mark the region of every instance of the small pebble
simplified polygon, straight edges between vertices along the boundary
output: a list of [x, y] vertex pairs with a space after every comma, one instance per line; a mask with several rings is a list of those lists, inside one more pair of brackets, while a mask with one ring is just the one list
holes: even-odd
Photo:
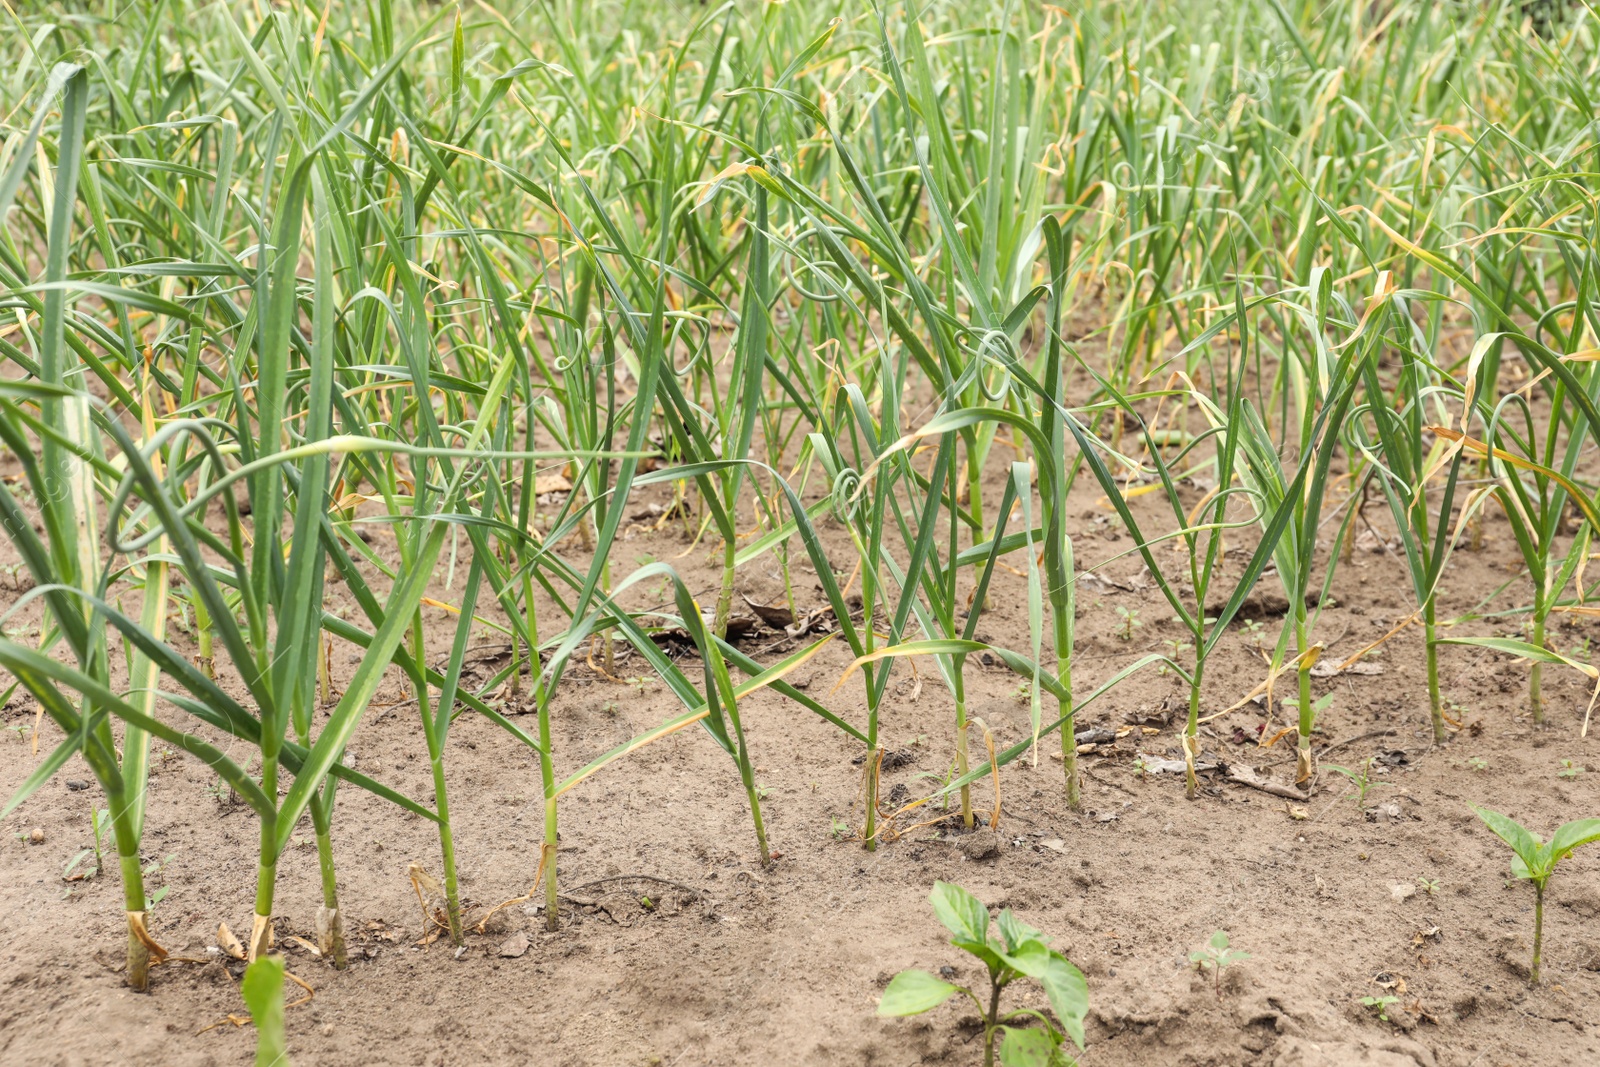
[[28, 840], [30, 844], [37, 845], [44, 843], [46, 838], [45, 831], [39, 827], [35, 827], [28, 833]]

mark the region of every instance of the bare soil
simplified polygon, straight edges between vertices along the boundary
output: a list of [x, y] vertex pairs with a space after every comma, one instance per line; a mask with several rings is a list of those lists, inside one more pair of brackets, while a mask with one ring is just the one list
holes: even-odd
[[[863, 851], [861, 746], [770, 691], [751, 697], [744, 709], [777, 862], [762, 870], [733, 763], [698, 729], [684, 730], [635, 754], [562, 798], [562, 930], [547, 934], [533, 905], [508, 908], [457, 952], [444, 938], [419, 947], [425, 921], [406, 872], [413, 860], [438, 873], [432, 827], [348, 786], [340, 791], [334, 841], [354, 963], [339, 973], [288, 943], [289, 968], [315, 989], [315, 999], [288, 1011], [291, 1048], [298, 1064], [827, 1065], [978, 1064], [975, 1019], [955, 1001], [915, 1020], [878, 1020], [874, 1002], [902, 967], [954, 968], [961, 981], [983, 979], [946, 941], [925, 900], [935, 879], [952, 880], [1047, 931], [1088, 976], [1092, 1004], [1085, 1065], [1439, 1066], [1600, 1063], [1600, 848], [1567, 860], [1551, 885], [1543, 987], [1526, 986], [1533, 891], [1509, 880], [1507, 851], [1470, 812], [1469, 801], [1498, 808], [1544, 833], [1567, 819], [1600, 813], [1593, 742], [1578, 738], [1589, 689], [1580, 675], [1547, 667], [1550, 725], [1535, 729], [1526, 713], [1526, 666], [1474, 648], [1444, 650], [1443, 683], [1464, 727], [1448, 746], [1431, 746], [1421, 636], [1413, 627], [1371, 657], [1383, 672], [1318, 679], [1316, 692], [1337, 694], [1316, 738], [1327, 762], [1353, 767], [1376, 755], [1380, 780], [1364, 813], [1331, 771], [1301, 805], [1217, 779], [1189, 803], [1178, 775], [1138, 773], [1135, 755], [1177, 756], [1185, 693], [1173, 675], [1138, 674], [1085, 712], [1079, 726], [1134, 729], [1086, 756], [1085, 814], [1066, 811], [1055, 739], [1002, 771], [998, 833], [931, 825]], [[0, 847], [0, 1062], [9, 1065], [171, 1064], [177, 1067], [250, 1062], [254, 1032], [222, 1021], [243, 1011], [233, 970], [207, 955], [219, 921], [247, 930], [254, 887], [255, 818], [204, 767], [156, 748], [145, 847], [169, 893], [152, 912], [152, 931], [181, 961], [157, 967], [148, 996], [127, 992], [119, 977], [124, 935], [116, 876], [65, 882], [62, 869], [87, 844], [99, 789], [77, 760], [5, 822]], [[534, 755], [493, 724], [466, 714], [452, 728], [448, 768], [463, 892], [478, 914], [527, 890], [537, 865], [542, 810]], [[1080, 583], [1076, 678], [1080, 692], [1183, 634], [1132, 556]], [[620, 684], [575, 665], [556, 700], [556, 756], [567, 772], [680, 710], [660, 683]], [[1353, 564], [1341, 566], [1317, 631], [1333, 663], [1379, 637], [1413, 609], [1402, 563], [1384, 546], [1377, 498]], [[923, 796], [953, 761], [951, 702], [928, 666], [898, 669], [884, 723], [885, 746], [909, 758], [884, 772], [884, 795]], [[432, 795], [417, 711], [395, 676], [356, 734], [356, 766], [422, 799]], [[1289, 718], [1252, 703], [1205, 728], [1206, 754], [1290, 779], [1293, 738], [1260, 748]], [[1514, 543], [1494, 515], [1484, 551], [1456, 553], [1440, 616], [1463, 613], [1517, 573]], [[717, 582], [712, 549], [672, 525], [634, 532], [614, 557], [623, 572], [649, 557], [674, 560], [709, 604]], [[277, 939], [312, 935], [320, 892], [310, 832], [280, 860]], [[1030, 714], [1013, 675], [975, 661], [968, 665], [972, 708], [1002, 745], [1028, 735]], [[1233, 704], [1266, 676], [1254, 635], [1239, 623], [1212, 663], [1207, 712]], [[9, 795], [34, 767], [32, 702], [16, 693], [4, 710], [0, 792]], [[1080, 568], [1130, 547], [1082, 485], [1073, 506]], [[1023, 584], [1004, 575], [978, 633], [1013, 650], [1028, 648]], [[1187, 959], [1219, 928], [1250, 956], [1214, 986]], [[795, 677], [822, 699], [849, 661], [836, 641]], [[741, 590], [760, 603], [782, 591], [771, 557], [741, 572]], [[865, 716], [858, 675], [825, 701], [854, 722]], [[793, 646], [766, 632], [744, 646], [766, 662]], [[1514, 617], [1462, 624], [1461, 633], [1510, 632]], [[811, 575], [795, 567], [801, 606], [820, 603]], [[437, 611], [432, 654], [445, 650], [454, 621]], [[1562, 648], [1582, 644], [1593, 631], [1583, 624], [1555, 635]], [[38, 625], [36, 602], [6, 619], [7, 627]], [[1396, 996], [1384, 1022], [1360, 998]], [[1267, 615], [1259, 639], [1270, 646], [1281, 619]], [[0, 578], [0, 611], [22, 595]], [[992, 784], [973, 788], [979, 807], [993, 807]], [[442, 567], [432, 596], [454, 600]], [[836, 527], [837, 561], [852, 558]], [[341, 645], [335, 672], [354, 670]], [[1139, 613], [1127, 635], [1120, 607]]]

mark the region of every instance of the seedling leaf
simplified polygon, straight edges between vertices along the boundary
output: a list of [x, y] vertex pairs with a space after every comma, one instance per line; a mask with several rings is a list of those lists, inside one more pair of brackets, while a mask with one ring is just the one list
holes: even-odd
[[919, 1014], [938, 1006], [959, 991], [958, 987], [942, 980], [924, 970], [908, 969], [896, 974], [887, 987], [878, 1007], [878, 1016], [897, 1017]]
[[240, 985], [242, 995], [257, 1031], [256, 1067], [289, 1067], [285, 1029], [283, 990], [285, 966], [282, 956], [261, 955], [247, 968]]
[[1600, 839], [1600, 818], [1587, 818], [1569, 822], [1558, 828], [1545, 850], [1553, 865], [1577, 848]]
[[1002, 1028], [1003, 1042], [1000, 1048], [1000, 1059], [1004, 1067], [1064, 1067], [1071, 1062], [1061, 1053], [1059, 1037], [1042, 1028], [1020, 1028], [1007, 1026]]
[[1513, 873], [1520, 878], [1536, 878], [1541, 867], [1542, 851], [1539, 840], [1516, 822], [1503, 815], [1484, 808], [1474, 806], [1474, 810], [1483, 822], [1512, 849], [1522, 866], [1520, 871], [1517, 864], [1513, 863]]
[[1088, 991], [1085, 976], [1059, 952], [1050, 951], [1047, 971], [1040, 979], [1052, 1008], [1065, 1032], [1081, 1050], [1085, 1045], [1084, 1022], [1088, 1009]]
[[990, 920], [987, 910], [979, 900], [966, 890], [956, 885], [940, 881], [935, 883], [929, 897], [930, 902], [939, 921], [954, 935], [958, 942], [969, 942], [978, 945], [986, 945]]

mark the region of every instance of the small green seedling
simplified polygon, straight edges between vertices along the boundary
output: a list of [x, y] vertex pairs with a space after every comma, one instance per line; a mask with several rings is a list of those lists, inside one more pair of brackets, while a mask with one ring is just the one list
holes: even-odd
[[1432, 896], [1436, 895], [1440, 887], [1440, 883], [1438, 880], [1420, 876], [1417, 880], [1419, 886], [1427, 895]]
[[1115, 632], [1116, 636], [1126, 642], [1132, 642], [1134, 631], [1142, 625], [1138, 617], [1139, 613], [1138, 609], [1129, 609], [1117, 604], [1116, 610], [1121, 618], [1119, 626]]
[[1487, 759], [1482, 757], [1469, 757], [1466, 761], [1466, 766], [1473, 771], [1480, 772], [1487, 770], [1489, 764]]
[[[1168, 639], [1163, 641], [1164, 645], [1168, 646], [1170, 658], [1175, 661], [1186, 652], [1192, 649], [1192, 642], [1180, 639]], [[1173, 663], [1164, 663], [1158, 667], [1158, 674], [1165, 675], [1174, 669]]]
[[937, 801], [937, 806], [942, 810], [948, 811], [951, 807], [952, 795], [944, 790], [957, 775], [958, 763], [953, 760], [945, 772], [923, 771], [913, 776], [914, 780], [926, 779], [938, 786], [932, 796], [942, 798]]
[[1366, 811], [1368, 795], [1374, 786], [1390, 784], [1372, 778], [1373, 758], [1369, 757], [1355, 770], [1335, 765], [1325, 765], [1325, 769], [1344, 776], [1350, 781], [1355, 788], [1355, 792], [1346, 796], [1355, 800], [1358, 811]]
[[1399, 998], [1390, 994], [1383, 996], [1366, 996], [1361, 998], [1360, 1004], [1373, 1010], [1379, 1020], [1386, 1023], [1390, 1021], [1388, 1014], [1389, 1007], [1399, 1002]]
[[1583, 766], [1570, 759], [1563, 759], [1561, 762], [1561, 769], [1557, 772], [1558, 777], [1569, 780], [1575, 780], [1582, 774], [1584, 770]]
[[[987, 1003], [970, 989], [944, 981], [929, 972], [911, 969], [900, 972], [891, 980], [878, 1006], [879, 1016], [907, 1016], [929, 1011], [959, 992], [974, 1002], [984, 1022], [984, 1067], [994, 1067], [997, 1036], [1003, 1039], [998, 1053], [1003, 1067], [1061, 1067], [1075, 1062], [1062, 1051], [1063, 1037], [1070, 1037], [1080, 1050], [1084, 1044], [1083, 1023], [1089, 1003], [1084, 975], [1059, 952], [1048, 948], [1048, 939], [1004, 909], [994, 921], [1001, 936], [990, 936], [991, 917], [983, 904], [960, 886], [936, 881], [929, 898], [938, 919], [953, 933], [952, 944], [972, 954], [987, 967], [990, 983]], [[1022, 977], [1039, 980], [1061, 1029], [1039, 1010], [1029, 1009], [1000, 1013], [1001, 991]], [[1020, 1027], [1006, 1024], [1029, 1017], [1038, 1020], [1040, 1027]]]
[[1250, 958], [1246, 951], [1229, 948], [1229, 937], [1225, 931], [1218, 930], [1211, 937], [1205, 947], [1192, 951], [1189, 955], [1189, 959], [1202, 974], [1209, 968], [1212, 972], [1216, 994], [1220, 1000], [1220, 980], [1222, 972], [1226, 967], [1246, 961]]
[[[110, 811], [106, 808], [91, 809], [91, 823], [94, 844], [79, 851], [67, 864], [63, 870], [62, 876], [64, 881], [83, 881], [95, 878], [102, 872], [104, 851], [111, 831]], [[85, 861], [92, 858], [92, 863], [85, 867]]]
[[[147, 884], [151, 883], [160, 872], [171, 863], [175, 854], [170, 854], [159, 859], [150, 861], [142, 866], [142, 874]], [[148, 892], [147, 897], [147, 908], [153, 908], [162, 901], [171, 889], [171, 885], [162, 885]]]
[[1531, 985], [1539, 984], [1542, 949], [1543, 905], [1547, 885], [1560, 861], [1577, 848], [1600, 839], [1600, 818], [1590, 818], [1571, 821], [1559, 827], [1548, 843], [1542, 843], [1539, 838], [1508, 817], [1474, 805], [1474, 810], [1481, 820], [1514, 851], [1510, 872], [1514, 877], [1531, 881], [1535, 890], [1535, 928], [1529, 979]]

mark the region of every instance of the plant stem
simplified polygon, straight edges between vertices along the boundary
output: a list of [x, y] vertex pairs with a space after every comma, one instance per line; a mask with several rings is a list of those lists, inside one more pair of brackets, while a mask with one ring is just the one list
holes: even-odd
[[196, 666], [209, 679], [215, 679], [213, 644], [213, 631], [210, 615], [201, 597], [192, 595], [192, 605], [194, 609], [198, 651], [196, 658]]
[[317, 658], [318, 689], [320, 702], [325, 707], [333, 705], [333, 690], [331, 674], [332, 640], [331, 635], [324, 634], [320, 636]]
[[[247, 960], [251, 962], [265, 954], [271, 948], [271, 917], [275, 885], [276, 863], [275, 844], [275, 820], [264, 820], [264, 824], [271, 823], [271, 827], [264, 825], [262, 831], [261, 857], [258, 861], [258, 882], [253, 926], [247, 950]], [[265, 858], [269, 855], [273, 856], [270, 861]]]
[[[1062, 725], [1061, 736], [1062, 755], [1065, 783], [1066, 800], [1069, 810], [1076, 812], [1082, 810], [1081, 777], [1079, 772], [1077, 746], [1075, 740], [1075, 722], [1070, 719]], [[1063, 699], [1057, 703], [1062, 716], [1067, 715], [1071, 710], [1071, 699]], [[1064, 686], [1069, 684], [1069, 679], [1063, 674], [1060, 680]]]
[[968, 458], [967, 462], [968, 496], [969, 509], [975, 521], [972, 534], [974, 546], [980, 543], [986, 538], [983, 519], [981, 479], [982, 475], [982, 458], [978, 448], [976, 431], [968, 430], [965, 436]]
[[1530, 985], [1537, 986], [1540, 982], [1540, 975], [1542, 955], [1543, 904], [1545, 887], [1543, 882], [1536, 882], [1535, 925], [1532, 960], [1530, 968]]
[[463, 943], [457, 873], [452, 831], [445, 782], [443, 762], [437, 751], [437, 744], [430, 736], [429, 743], [436, 811], [439, 817], [439, 836], [444, 876], [448, 928], [452, 944], [459, 946]]
[[1427, 673], [1434, 742], [1441, 745], [1448, 737], [1443, 716], [1442, 701], [1439, 684], [1438, 653], [1436, 638], [1435, 601], [1431, 595], [1424, 606], [1424, 623]]
[[[1061, 728], [1062, 757], [1067, 806], [1073, 812], [1082, 811], [1081, 784], [1075, 735], [1075, 710], [1072, 697], [1071, 664], [1075, 634], [1074, 553], [1071, 539], [1060, 531], [1058, 540], [1047, 544], [1046, 576], [1049, 583], [1053, 634], [1056, 653], [1058, 679], [1061, 689], [1057, 702], [1059, 717], [1065, 719]], [[1054, 522], [1059, 527], [1061, 504], [1057, 500]]]
[[[449, 932], [452, 943], [459, 947], [464, 941], [461, 920], [461, 911], [452, 832], [449, 825], [447, 807], [443, 794], [439, 791], [438, 796], [441, 820], [440, 843], [445, 875], [446, 907]], [[442, 767], [439, 774], [442, 779]]]
[[985, 1030], [984, 1067], [993, 1067], [994, 1061], [994, 1035], [997, 1028], [998, 1006], [1002, 987], [991, 974], [991, 995], [987, 1015], [984, 1021]]
[[877, 846], [876, 835], [878, 788], [878, 770], [883, 750], [874, 743], [869, 745], [865, 763], [865, 803], [866, 809], [864, 835], [864, 847], [866, 851], [875, 851]]
[[[520, 678], [522, 667], [522, 646], [517, 633], [514, 630], [510, 636], [511, 648], [511, 660], [509, 677], [506, 691], [508, 698], [516, 698], [520, 693]], [[533, 659], [538, 660], [538, 653], [536, 647], [533, 652]], [[536, 665], [529, 668], [533, 670], [539, 669]]]
[[[542, 664], [534, 673], [533, 687], [538, 717], [539, 762], [542, 790], [545, 798], [544, 835], [541, 858], [544, 874], [546, 898], [545, 927], [549, 932], [559, 928], [559, 899], [557, 875], [558, 822], [551, 722], [549, 707], [549, 692]], [[527, 627], [532, 648], [539, 647], [539, 628], [531, 575], [526, 571], [523, 577]], [[602, 576], [609, 588], [608, 569]], [[609, 642], [610, 629], [606, 631]]]
[[784, 541], [775, 546], [775, 553], [779, 559], [785, 597], [785, 603], [791, 615], [797, 619], [799, 618], [795, 597], [789, 559], [788, 542]]
[[[436, 812], [439, 818], [438, 828], [444, 877], [448, 930], [452, 944], [459, 947], [464, 941], [461, 923], [457, 872], [444, 766], [443, 752], [449, 717], [445, 708], [437, 721], [432, 713], [425, 679], [418, 679], [417, 698], [430, 764]], [[415, 664], [427, 663], [423, 634], [422, 615], [418, 611], [412, 625], [412, 654]], [[530, 650], [530, 659], [536, 663], [538, 656], [536, 648]]]
[[348, 964], [347, 952], [339, 906], [336, 873], [331, 846], [331, 809], [320, 794], [314, 793], [308, 806], [316, 837], [323, 901], [317, 923], [318, 947], [325, 959], [330, 959], [337, 970], [347, 969]]
[[275, 888], [276, 866], [278, 857], [276, 808], [278, 800], [279, 732], [263, 722], [261, 751], [262, 767], [261, 788], [275, 808], [272, 817], [263, 817], [260, 822], [260, 842], [258, 860], [258, 880], [253, 927], [247, 949], [247, 961], [253, 962], [271, 947], [271, 917]]
[[1201, 682], [1203, 663], [1198, 657], [1191, 687], [1188, 717], [1183, 738], [1186, 778], [1186, 797], [1191, 800], [1196, 799], [1198, 795], [1198, 784], [1196, 763], [1199, 753], [1199, 748], [1197, 736], [1201, 693]]
[[[1530, 707], [1535, 725], [1542, 725], [1545, 720], [1545, 703], [1542, 696], [1542, 663], [1534, 661], [1530, 669], [1529, 692]], [[1536, 607], [1535, 611], [1531, 644], [1544, 649], [1547, 616]]]
[[[609, 676], [615, 676], [615, 651], [614, 632], [610, 627], [602, 632], [602, 642], [603, 652], [602, 661], [605, 672]], [[602, 566], [601, 577], [601, 588], [609, 598], [611, 589], [610, 574], [610, 561], [608, 557]], [[531, 596], [531, 581], [528, 589]]]
[[1310, 736], [1314, 720], [1314, 712], [1311, 696], [1309, 666], [1304, 662], [1307, 649], [1307, 632], [1302, 595], [1296, 621], [1298, 657], [1300, 664], [1297, 670], [1299, 709], [1296, 784], [1307, 790], [1315, 773]]
[[713, 632], [718, 639], [726, 639], [728, 621], [731, 613], [732, 598], [734, 592], [736, 544], [731, 536], [724, 540], [724, 554], [721, 586], [715, 608], [713, 623]]
[[753, 779], [753, 772], [741, 732], [738, 747], [738, 762], [740, 775], [748, 796], [762, 867], [770, 866], [771, 861], [757, 789]]
[[[874, 669], [866, 666], [863, 673], [868, 703], [867, 752], [865, 764], [865, 788], [866, 820], [864, 834], [864, 846], [866, 851], [875, 851], [877, 846], [876, 834], [879, 775], [882, 753], [878, 740], [879, 707], [877, 702]], [[866, 653], [872, 653], [874, 646], [873, 613], [876, 575], [873, 562], [863, 551], [862, 591], [864, 646]], [[876, 670], [887, 670], [885, 664], [877, 666]]]
[[[969, 768], [968, 733], [968, 723], [966, 701], [964, 689], [964, 668], [965, 656], [957, 656], [953, 665], [953, 678], [956, 722], [957, 778], [965, 777]], [[970, 784], [960, 788], [962, 820], [964, 828], [971, 830], [974, 824], [971, 802]]]
[[148, 907], [139, 852], [139, 836], [132, 823], [125, 793], [108, 791], [108, 806], [119, 857], [119, 867], [122, 879], [125, 911], [127, 915], [128, 931], [126, 966], [126, 983], [137, 992], [147, 992], [149, 979], [150, 951], [144, 940], [136, 934], [135, 923], [142, 923]]
[[553, 797], [548, 797], [553, 791], [553, 774], [546, 769], [549, 765], [548, 751], [541, 754], [541, 772], [549, 776], [546, 792], [548, 798], [545, 807], [545, 817], [543, 849], [548, 853], [544, 856], [545, 868], [546, 914], [545, 925], [547, 930], [553, 931], [559, 928], [559, 898], [557, 876], [558, 843], [557, 818], [557, 808]]

